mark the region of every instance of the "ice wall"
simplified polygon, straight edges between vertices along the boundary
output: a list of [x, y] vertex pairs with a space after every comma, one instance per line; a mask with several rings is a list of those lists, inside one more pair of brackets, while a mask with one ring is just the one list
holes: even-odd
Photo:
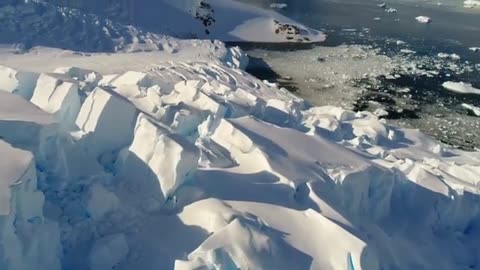
[[59, 229], [57, 224], [45, 218], [43, 213], [44, 195], [38, 188], [36, 168], [34, 157], [30, 152], [13, 147], [5, 141], [0, 140], [0, 155], [2, 159], [0, 163], [0, 235], [0, 268], [5, 269], [17, 269], [21, 270], [40, 269], [61, 269], [61, 251]]

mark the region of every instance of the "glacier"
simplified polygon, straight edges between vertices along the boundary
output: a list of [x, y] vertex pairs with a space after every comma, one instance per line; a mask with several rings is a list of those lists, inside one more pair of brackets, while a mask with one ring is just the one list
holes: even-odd
[[[1, 68], [0, 142], [2, 157], [2, 239], [8, 244], [0, 254], [3, 269], [128, 269], [136, 267], [145, 269], [346, 269], [351, 264], [357, 269], [465, 269], [476, 264], [478, 224], [480, 215], [478, 182], [480, 154], [451, 148], [417, 131], [392, 127], [369, 112], [353, 112], [334, 106], [315, 107], [274, 84], [260, 81], [242, 70], [245, 55], [237, 48], [226, 49], [218, 42], [215, 47], [224, 48], [221, 54], [206, 54], [196, 60], [183, 61], [195, 48], [185, 43], [176, 56], [162, 51], [155, 53], [159, 58], [148, 65], [130, 65], [131, 54], [106, 55], [102, 53], [79, 56], [40, 48], [31, 58], [32, 65], [21, 70], [25, 55], [6, 54], [13, 66]], [[153, 53], [134, 53], [137, 63], [147, 63]], [[47, 66], [35, 65], [46, 58], [53, 60]], [[76, 59], [81, 67], [64, 67]]]
[[[148, 28], [151, 12], [131, 28], [123, 23], [140, 19], [136, 15], [149, 1], [127, 1], [109, 11], [105, 1], [70, 2], [70, 7], [60, 6], [58, 1], [9, 1], [9, 5], [0, 4], [0, 20], [12, 18], [25, 27], [23, 34], [43, 30], [57, 22], [45, 20], [40, 26], [25, 19], [63, 18], [68, 25], [62, 30], [83, 26], [86, 31], [62, 40], [55, 28], [46, 32], [52, 38], [45, 42], [40, 39], [27, 40], [31, 47], [0, 46], [0, 266], [4, 270], [56, 269], [85, 270], [173, 269], [178, 270], [223, 269], [333, 269], [377, 270], [386, 269], [478, 269], [480, 226], [480, 153], [463, 151], [441, 143], [417, 130], [394, 127], [370, 112], [355, 112], [334, 106], [315, 106], [275, 84], [257, 79], [245, 71], [249, 57], [237, 47], [227, 47], [223, 42], [189, 39], [193, 37], [240, 41], [309, 43], [325, 40], [325, 35], [273, 12], [260, 10], [228, 0], [195, 1], [156, 1], [169, 16], [163, 18], [178, 32]], [[119, 13], [117, 9], [129, 11], [116, 23], [108, 16]], [[20, 9], [18, 5], [26, 5], [22, 17], [12, 16]], [[93, 40], [78, 43], [81, 35], [91, 35]], [[39, 17], [38, 10], [46, 11]]]

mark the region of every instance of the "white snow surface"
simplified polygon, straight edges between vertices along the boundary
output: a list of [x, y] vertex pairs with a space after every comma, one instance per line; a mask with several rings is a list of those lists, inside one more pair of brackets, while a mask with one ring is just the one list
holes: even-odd
[[[194, 40], [189, 45], [185, 42], [177, 54], [158, 52], [80, 55], [56, 50], [35, 49], [26, 56], [3, 52], [0, 63], [9, 67], [1, 69], [0, 85], [9, 85], [0, 94], [0, 189], [0, 269], [95, 269], [170, 269], [181, 270], [204, 269], [348, 269], [350, 255], [355, 270], [406, 269], [469, 269], [477, 267], [480, 208], [480, 153], [453, 149], [415, 130], [395, 128], [367, 112], [353, 112], [334, 106], [311, 107], [303, 100], [267, 82], [262, 82], [240, 69], [243, 55], [238, 49], [227, 50], [220, 43], [198, 55], [199, 49]], [[33, 76], [17, 76], [9, 82], [6, 78], [29, 71]]]

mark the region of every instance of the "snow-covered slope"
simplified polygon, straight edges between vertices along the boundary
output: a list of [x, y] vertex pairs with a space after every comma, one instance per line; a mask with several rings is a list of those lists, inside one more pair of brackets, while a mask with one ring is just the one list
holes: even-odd
[[34, 46], [46, 46], [85, 52], [98, 51], [145, 51], [168, 50], [168, 42], [176, 39], [165, 35], [183, 38], [219, 39], [224, 41], [263, 42], [299, 42], [306, 43], [324, 41], [324, 34], [295, 22], [275, 12], [263, 10], [230, 0], [159, 0], [125, 1], [114, 3], [110, 1], [69, 1], [47, 0], [45, 1], [14, 1], [10, 3], [0, 3], [0, 43], [18, 43], [23, 48], [28, 49]]
[[[477, 269], [480, 208], [479, 200], [480, 153], [452, 149], [416, 131], [395, 128], [367, 112], [356, 113], [335, 107], [310, 107], [306, 102], [267, 82], [261, 82], [240, 69], [244, 55], [237, 49], [227, 49], [220, 43], [208, 48], [194, 41], [182, 44], [176, 54], [164, 52], [108, 55], [104, 54], [79, 55], [56, 50], [36, 49], [25, 55], [1, 54], [10, 67], [0, 69], [0, 91], [1, 214], [0, 269], [126, 269], [327, 269], [344, 270], [353, 264], [354, 269]], [[79, 63], [80, 68], [64, 67]]]

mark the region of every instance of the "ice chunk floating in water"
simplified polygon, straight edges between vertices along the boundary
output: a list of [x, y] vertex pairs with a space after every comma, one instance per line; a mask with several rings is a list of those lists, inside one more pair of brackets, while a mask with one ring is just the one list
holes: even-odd
[[426, 16], [418, 16], [415, 18], [419, 23], [423, 23], [426, 24], [431, 22], [431, 18]]
[[480, 95], [480, 89], [474, 88], [471, 84], [463, 82], [454, 82], [448, 81], [442, 84], [442, 86], [447, 90], [458, 93], [463, 94], [475, 94]]

